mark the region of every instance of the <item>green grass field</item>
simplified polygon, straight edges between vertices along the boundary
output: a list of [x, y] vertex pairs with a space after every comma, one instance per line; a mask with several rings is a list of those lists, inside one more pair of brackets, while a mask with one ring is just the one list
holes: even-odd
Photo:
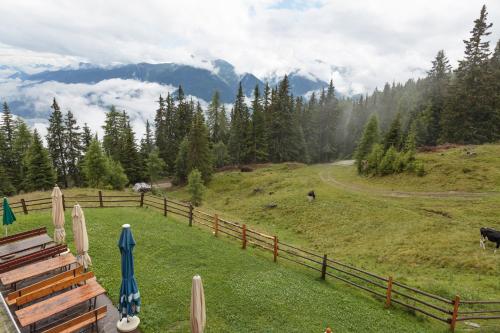
[[[492, 244], [486, 252], [479, 248], [479, 228], [484, 225], [500, 229], [500, 197], [497, 192], [477, 197], [426, 195], [395, 196], [385, 195], [388, 190], [441, 192], [453, 190], [466, 191], [497, 191], [500, 186], [500, 145], [486, 145], [472, 148], [476, 155], [468, 157], [463, 147], [436, 153], [418, 154], [426, 162], [427, 176], [402, 175], [380, 178], [365, 178], [357, 176], [353, 166], [287, 164], [264, 166], [250, 173], [234, 171], [215, 174], [208, 188], [202, 209], [209, 212], [217, 212], [226, 218], [241, 222], [272, 235], [277, 235], [285, 242], [299, 245], [385, 276], [391, 275], [398, 280], [448, 298], [458, 294], [464, 299], [500, 299], [500, 254], [494, 255]], [[184, 188], [171, 190], [167, 195], [185, 200], [189, 197]], [[305, 196], [310, 189], [316, 190], [317, 200], [310, 204]], [[272, 201], [278, 207], [270, 210], [264, 206]], [[261, 193], [253, 193], [256, 188], [262, 189]]]
[[[446, 326], [426, 320], [396, 308], [384, 309], [381, 302], [343, 284], [319, 281], [317, 274], [284, 263], [274, 264], [271, 256], [254, 249], [241, 250], [239, 244], [224, 238], [216, 239], [208, 231], [188, 227], [186, 222], [163, 217], [161, 213], [144, 208], [106, 208], [101, 209], [85, 209], [90, 245], [90, 253], [98, 280], [106, 289], [111, 299], [116, 301], [120, 284], [120, 259], [117, 244], [122, 223], [130, 223], [136, 240], [135, 259], [136, 274], [142, 298], [141, 328], [144, 333], [155, 332], [189, 332], [189, 306], [192, 275], [198, 274], [202, 276], [206, 295], [208, 332], [323, 332], [328, 324], [337, 332], [446, 332]], [[18, 215], [18, 220], [10, 230], [10, 234], [45, 225], [51, 234], [53, 229], [49, 212]], [[66, 214], [67, 243], [73, 248], [69, 209]]]

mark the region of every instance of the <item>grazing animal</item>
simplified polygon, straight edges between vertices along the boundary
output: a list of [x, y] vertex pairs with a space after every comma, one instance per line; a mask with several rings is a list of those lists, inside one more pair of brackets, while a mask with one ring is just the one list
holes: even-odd
[[484, 241], [487, 240], [492, 241], [490, 242], [496, 243], [496, 247], [494, 251], [495, 254], [500, 247], [500, 231], [497, 231], [491, 228], [482, 227], [484, 228], [480, 228], [480, 232], [481, 236], [480, 241], [480, 245], [484, 250], [486, 247]]
[[314, 200], [315, 200], [316, 196], [314, 190], [310, 190], [312, 191], [309, 191], [307, 195], [310, 202]]

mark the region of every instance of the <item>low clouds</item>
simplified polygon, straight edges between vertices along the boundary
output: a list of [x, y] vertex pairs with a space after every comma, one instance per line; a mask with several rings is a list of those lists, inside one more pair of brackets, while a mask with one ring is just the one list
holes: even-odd
[[55, 96], [63, 112], [70, 110], [74, 113], [79, 125], [87, 124], [102, 137], [102, 126], [104, 122], [106, 112], [112, 104], [119, 110], [126, 110], [130, 116], [132, 125], [138, 134], [137, 138], [141, 137], [145, 130], [145, 123], [147, 119], [152, 120], [157, 108], [157, 101], [160, 94], [165, 96], [168, 92], [172, 93], [175, 89], [174, 87], [131, 80], [112, 79], [93, 84], [68, 84], [53, 82], [47, 82], [39, 84], [31, 84], [14, 80], [0, 80], [0, 91], [4, 92], [8, 91], [9, 100], [14, 101], [22, 100], [24, 106], [29, 108], [27, 118], [30, 125], [38, 130], [42, 134], [46, 133], [47, 118], [51, 110], [52, 98]]

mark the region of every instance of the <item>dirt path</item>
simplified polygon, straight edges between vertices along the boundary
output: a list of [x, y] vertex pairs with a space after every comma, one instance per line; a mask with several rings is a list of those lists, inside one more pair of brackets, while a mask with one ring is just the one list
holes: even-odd
[[[319, 176], [322, 181], [326, 183], [345, 190], [356, 192], [381, 196], [406, 198], [410, 197], [429, 198], [449, 198], [474, 199], [497, 195], [500, 193], [494, 192], [468, 192], [456, 191], [434, 192], [422, 192], [400, 191], [387, 190], [355, 184], [342, 182], [336, 179], [333, 174], [334, 172], [334, 168], [328, 168], [330, 169], [319, 172]], [[354, 164], [354, 160], [343, 160], [345, 161], [340, 161], [330, 164], [332, 166], [350, 166]]]

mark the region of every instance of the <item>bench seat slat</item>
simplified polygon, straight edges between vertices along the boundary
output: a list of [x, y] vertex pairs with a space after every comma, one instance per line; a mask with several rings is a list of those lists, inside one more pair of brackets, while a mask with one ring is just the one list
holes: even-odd
[[96, 319], [99, 320], [105, 317], [107, 312], [107, 306], [103, 306], [88, 312], [84, 314], [53, 327], [47, 330], [43, 331], [43, 333], [71, 333], [79, 331], [79, 330], [96, 322]]

